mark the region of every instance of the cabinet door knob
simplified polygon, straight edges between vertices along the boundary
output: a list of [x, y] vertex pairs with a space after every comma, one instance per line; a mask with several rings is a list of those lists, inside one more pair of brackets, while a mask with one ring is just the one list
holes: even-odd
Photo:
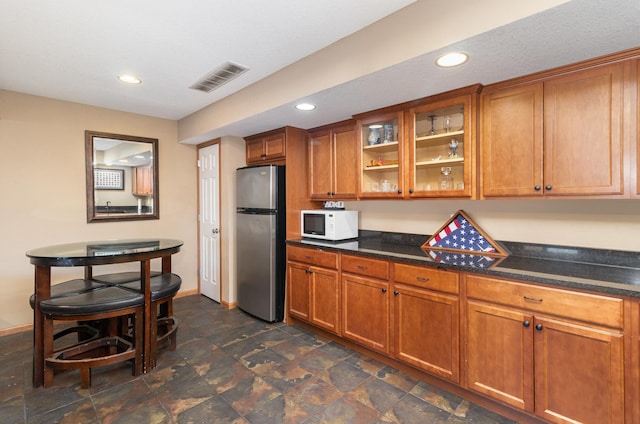
[[552, 186], [550, 185], [546, 185], [545, 188], [545, 190], [551, 190], [552, 188]]
[[402, 190], [397, 190], [398, 195], [399, 194], [402, 194]]
[[397, 290], [392, 293], [396, 296], [400, 294], [399, 293]]
[[536, 330], [541, 331], [543, 328], [542, 324], [538, 324], [535, 326]]
[[523, 326], [526, 328], [528, 328], [530, 325], [530, 321], [526, 320], [523, 322]]
[[539, 191], [541, 190], [541, 186], [537, 185], [535, 187], [534, 185], [534, 189], [535, 191]]
[[387, 289], [385, 288], [383, 288], [381, 289], [382, 293], [386, 293], [387, 291]]
[[409, 193], [412, 194], [414, 193], [414, 189], [409, 189]]
[[331, 194], [330, 190], [328, 193], [327, 191], [327, 195], [330, 196]]

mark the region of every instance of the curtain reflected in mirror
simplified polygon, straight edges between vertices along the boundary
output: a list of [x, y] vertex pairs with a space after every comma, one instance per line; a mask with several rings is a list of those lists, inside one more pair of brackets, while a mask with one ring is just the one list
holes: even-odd
[[158, 178], [158, 139], [115, 134], [86, 130], [85, 136], [87, 222], [159, 219]]

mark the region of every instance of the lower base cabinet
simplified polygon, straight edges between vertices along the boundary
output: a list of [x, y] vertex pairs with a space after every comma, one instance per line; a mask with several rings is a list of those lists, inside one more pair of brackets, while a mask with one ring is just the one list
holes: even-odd
[[342, 300], [343, 336], [375, 351], [388, 355], [390, 351], [390, 302], [389, 283], [386, 281], [348, 274], [342, 274]]
[[[517, 299], [498, 298], [481, 300], [469, 299], [466, 304], [467, 369], [466, 374], [466, 387], [554, 423], [588, 423], [599, 424], [624, 422], [624, 372], [623, 335], [621, 331], [546, 315], [534, 310], [520, 309], [494, 303], [493, 301], [517, 304]], [[510, 284], [500, 280], [467, 276], [469, 294], [473, 295], [473, 284]], [[524, 298], [533, 299], [541, 305], [544, 299], [540, 296], [530, 297], [524, 291]], [[603, 298], [597, 300], [595, 295], [593, 301], [609, 302]], [[578, 308], [586, 306], [575, 303], [574, 307]]]
[[293, 247], [288, 246], [287, 281], [288, 311], [289, 315], [315, 325], [335, 334], [339, 334], [340, 330], [339, 311], [339, 281], [337, 267], [338, 262], [337, 254], [318, 250]]
[[394, 357], [399, 360], [429, 373], [457, 384], [460, 383], [460, 374], [459, 281], [459, 276], [457, 272], [397, 263], [393, 263], [393, 319]]

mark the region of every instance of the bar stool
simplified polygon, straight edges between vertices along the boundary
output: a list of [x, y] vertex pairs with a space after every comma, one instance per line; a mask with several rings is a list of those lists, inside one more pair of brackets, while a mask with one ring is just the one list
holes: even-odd
[[[81, 388], [88, 389], [91, 383], [91, 368], [123, 362], [133, 359], [133, 375], [138, 377], [142, 372], [143, 320], [144, 298], [142, 294], [112, 286], [105, 286], [77, 294], [55, 297], [40, 302], [40, 309], [43, 315], [44, 375], [44, 386], [48, 387], [53, 384], [54, 372], [60, 370], [79, 369], [81, 376]], [[95, 339], [60, 349], [54, 351], [54, 338], [53, 327], [54, 321], [102, 321], [108, 323], [106, 333]], [[119, 335], [115, 319], [133, 315], [133, 341], [126, 340]]]
[[[166, 273], [151, 277], [150, 282], [150, 298], [152, 303], [151, 310], [151, 326], [152, 334], [150, 335], [151, 345], [150, 360], [152, 369], [156, 366], [158, 349], [169, 341], [169, 350], [175, 351], [177, 343], [176, 340], [179, 323], [178, 319], [173, 314], [173, 304], [172, 300], [180, 289], [182, 280], [178, 275], [171, 273]], [[121, 284], [118, 286], [139, 293], [141, 289], [141, 280]]]
[[[50, 286], [51, 288], [51, 298], [67, 296], [71, 296], [90, 291], [99, 288], [105, 287], [105, 284], [90, 280], [80, 279], [75, 279]], [[90, 340], [99, 337], [99, 330], [92, 322], [80, 321], [75, 326], [63, 329], [54, 334], [54, 340], [57, 340], [69, 334], [77, 333], [77, 342]], [[32, 294], [29, 299], [30, 306], [33, 309], [35, 305], [35, 294]]]

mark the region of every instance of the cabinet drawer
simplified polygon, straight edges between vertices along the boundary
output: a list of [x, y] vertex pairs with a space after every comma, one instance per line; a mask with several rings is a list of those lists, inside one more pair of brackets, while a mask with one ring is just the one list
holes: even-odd
[[448, 271], [425, 267], [394, 263], [394, 281], [409, 284], [420, 287], [455, 294], [459, 293], [458, 274], [454, 271]]
[[338, 254], [333, 252], [327, 252], [320, 249], [306, 248], [291, 246], [287, 246], [288, 260], [305, 263], [326, 268], [334, 269], [338, 269]]
[[623, 303], [622, 299], [552, 288], [543, 287], [472, 275], [467, 275], [467, 297], [485, 300], [494, 303], [499, 303], [541, 313], [546, 313], [587, 322], [618, 328], [623, 328]]
[[343, 254], [342, 257], [341, 268], [343, 272], [345, 272], [363, 275], [385, 280], [389, 279], [389, 262], [385, 260], [374, 259], [360, 256], [347, 255]]

